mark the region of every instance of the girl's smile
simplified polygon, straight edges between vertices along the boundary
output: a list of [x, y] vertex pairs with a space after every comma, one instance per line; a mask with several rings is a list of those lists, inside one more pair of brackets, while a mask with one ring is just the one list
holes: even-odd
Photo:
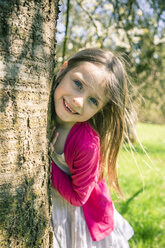
[[72, 107], [67, 103], [65, 99], [63, 99], [63, 103], [66, 110], [68, 112], [72, 114], [78, 114], [78, 112], [77, 112], [72, 108], [74, 107]]
[[105, 78], [105, 73], [100, 66], [88, 62], [84, 62], [73, 69], [66, 74], [61, 81], [57, 87], [54, 94], [55, 110], [57, 117], [57, 122], [63, 123], [64, 126], [71, 127], [77, 122], [83, 122], [88, 120], [92, 117], [106, 104], [107, 100], [105, 93], [105, 84], [103, 79]]

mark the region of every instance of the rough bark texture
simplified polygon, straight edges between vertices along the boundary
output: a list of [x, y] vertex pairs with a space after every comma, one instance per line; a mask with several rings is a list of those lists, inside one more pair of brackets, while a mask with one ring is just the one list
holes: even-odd
[[50, 82], [55, 64], [55, 48], [56, 42], [55, 37], [56, 21], [58, 14], [58, 0], [34, 0], [30, 1], [22, 0], [0, 0], [0, 226], [0, 248], [13, 247], [11, 248], [24, 247], [42, 247], [47, 248], [51, 246], [50, 229], [50, 215], [49, 192], [48, 188], [49, 180], [49, 162], [47, 154], [48, 144], [47, 138], [48, 114], [48, 106], [50, 90]]

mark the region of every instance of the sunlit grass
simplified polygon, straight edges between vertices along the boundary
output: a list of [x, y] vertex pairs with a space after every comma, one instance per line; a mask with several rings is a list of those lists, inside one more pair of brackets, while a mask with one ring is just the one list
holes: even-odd
[[[112, 196], [118, 210], [129, 222], [133, 226], [135, 234], [129, 243], [131, 248], [165, 248], [165, 231], [164, 233], [165, 225], [165, 184], [164, 180], [165, 164], [165, 125], [142, 124], [138, 124], [137, 129], [138, 135], [144, 147], [152, 162], [149, 159], [138, 143], [134, 145], [136, 151], [134, 153], [135, 161], [130, 152], [123, 149], [120, 155], [120, 163], [119, 178], [120, 185], [124, 193], [126, 199], [124, 201], [117, 198], [114, 193]], [[153, 169], [149, 168], [150, 165]]]

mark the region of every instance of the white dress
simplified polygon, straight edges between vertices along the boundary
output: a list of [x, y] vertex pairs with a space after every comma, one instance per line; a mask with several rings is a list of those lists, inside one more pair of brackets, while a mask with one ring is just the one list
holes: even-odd
[[[52, 188], [52, 205], [53, 203], [52, 212], [51, 224], [53, 231], [53, 248], [129, 248], [128, 240], [132, 237], [134, 233], [132, 228], [129, 224], [117, 211], [114, 206], [114, 229], [111, 234], [104, 239], [99, 241], [93, 241], [88, 230], [84, 216], [83, 212], [82, 207], [77, 207], [72, 205], [67, 201], [58, 193], [56, 189]], [[64, 158], [64, 154], [58, 155], [60, 154], [53, 154], [52, 158], [56, 165], [69, 175], [70, 174], [69, 169], [66, 163]]]

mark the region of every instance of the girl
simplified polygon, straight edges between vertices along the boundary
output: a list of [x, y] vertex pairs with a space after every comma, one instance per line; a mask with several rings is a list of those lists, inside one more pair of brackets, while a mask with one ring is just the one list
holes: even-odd
[[116, 165], [117, 158], [125, 129], [127, 98], [127, 76], [123, 64], [120, 59], [111, 52], [100, 49], [86, 49], [77, 53], [65, 62], [53, 83], [52, 116], [52, 120], [55, 126], [50, 146], [51, 150], [52, 166], [51, 174], [53, 207], [51, 224], [54, 232], [54, 239], [53, 244], [55, 248], [106, 248], [129, 247], [128, 241], [133, 234], [133, 230], [126, 220], [117, 212], [112, 202], [104, 176], [108, 174], [110, 185], [114, 187], [120, 192], [117, 176]]

